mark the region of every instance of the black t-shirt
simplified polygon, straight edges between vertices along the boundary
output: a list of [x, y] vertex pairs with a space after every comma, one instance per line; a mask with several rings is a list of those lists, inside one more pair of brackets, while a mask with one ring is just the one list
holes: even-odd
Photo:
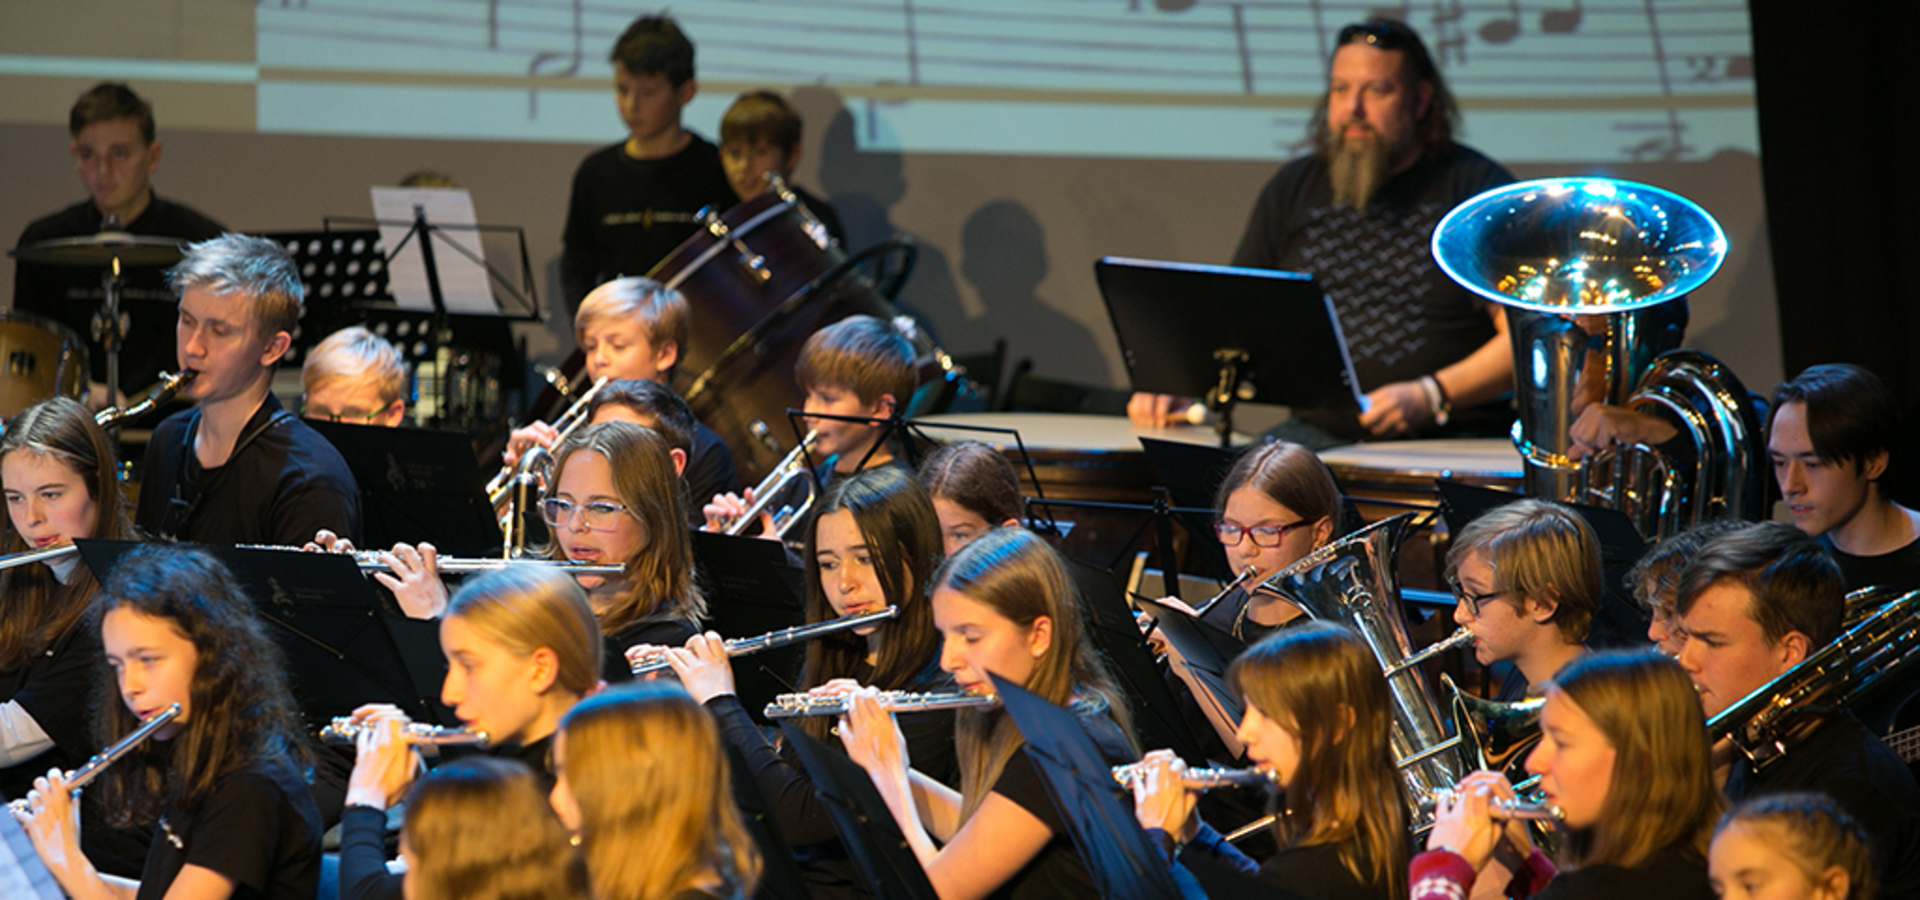
[[1745, 760], [1735, 762], [1725, 787], [1725, 794], [1734, 804], [1749, 797], [1800, 791], [1827, 793], [1857, 821], [1870, 839], [1881, 898], [1920, 898], [1920, 788], [1906, 765], [1849, 713], [1830, 716], [1780, 758], [1756, 775]]
[[1819, 540], [1840, 567], [1847, 589], [1854, 590], [1876, 586], [1886, 587], [1902, 593], [1920, 589], [1920, 540], [1916, 540], [1891, 552], [1873, 556], [1858, 556], [1844, 552], [1834, 545], [1829, 535], [1822, 535]]
[[668, 158], [637, 160], [625, 152], [625, 141], [600, 149], [585, 158], [575, 173], [563, 239], [562, 281], [568, 308], [572, 311], [593, 287], [619, 276], [644, 276], [697, 230], [697, 212], [708, 205], [723, 211], [737, 202], [714, 145], [692, 133], [686, 147]]
[[89, 705], [94, 686], [94, 671], [101, 654], [100, 634], [76, 623], [26, 664], [0, 673], [0, 702], [16, 701], [56, 745], [49, 751], [0, 770], [0, 797], [21, 797], [30, 789], [34, 778], [44, 776], [50, 768], [69, 769], [85, 761], [96, 748], [89, 726]]
[[1663, 900], [1713, 900], [1716, 896], [1708, 879], [1706, 861], [1693, 852], [1668, 847], [1639, 866], [1628, 868], [1612, 865], [1595, 865], [1558, 873], [1538, 892], [1533, 895], [1534, 900], [1621, 900], [1625, 898], [1659, 898]]
[[167, 810], [155, 832], [141, 878], [137, 900], [161, 900], [184, 865], [201, 866], [233, 879], [235, 900], [312, 900], [319, 882], [322, 832], [319, 815], [302, 776], [290, 762], [282, 760], [250, 767], [227, 777], [195, 811]]
[[[164, 277], [165, 266], [124, 268], [120, 307], [129, 315], [129, 326], [120, 357], [122, 391], [132, 392], [154, 384], [160, 371], [176, 368], [175, 337], [177, 298]], [[91, 321], [103, 297], [100, 269], [22, 263], [16, 265], [13, 308], [50, 318], [67, 326], [83, 341], [91, 340]], [[147, 209], [131, 223], [124, 223], [121, 229], [132, 234], [199, 241], [217, 237], [226, 231], [223, 225], [188, 207], [152, 195]], [[93, 235], [101, 230], [102, 214], [89, 200], [30, 223], [19, 239], [20, 246], [51, 239]], [[105, 382], [106, 358], [96, 343], [91, 351], [91, 379]]]
[[[1064, 900], [1084, 900], [1097, 896], [1096, 887], [1065, 826], [1026, 747], [1022, 746], [1009, 760], [991, 790], [1018, 805], [1037, 818], [1051, 830], [1053, 836], [1037, 855], [993, 895], [1007, 898], [1060, 898]], [[1104, 715], [1080, 717], [1081, 722], [1109, 765], [1118, 765], [1133, 762], [1135, 754], [1116, 724]]]
[[1311, 900], [1395, 900], [1387, 884], [1362, 881], [1346, 868], [1338, 857], [1338, 844], [1319, 844], [1288, 849], [1278, 853], [1259, 868], [1258, 876], [1261, 880], [1285, 888]]
[[270, 392], [251, 418], [234, 453], [223, 466], [203, 470], [189, 444], [199, 424], [199, 409], [181, 411], [160, 422], [148, 444], [136, 522], [147, 534], [206, 544], [251, 544], [304, 545], [322, 528], [358, 542], [361, 522], [358, 487], [344, 459], [326, 439], [289, 413]]
[[741, 489], [733, 455], [724, 440], [710, 428], [696, 420], [692, 436], [692, 445], [682, 479], [687, 491], [690, 524], [697, 528], [705, 523], [703, 508], [714, 496], [727, 493], [738, 493]]
[[[1451, 280], [1434, 262], [1429, 245], [1438, 220], [1463, 200], [1514, 180], [1502, 166], [1458, 143], [1440, 154], [1425, 156], [1410, 169], [1388, 179], [1363, 211], [1334, 203], [1325, 160], [1317, 154], [1290, 162], [1262, 189], [1232, 263], [1237, 266], [1306, 272], [1313, 275], [1334, 302], [1362, 391], [1418, 378], [1465, 358], [1496, 334], [1484, 301]], [[1456, 411], [1447, 433], [1502, 430], [1512, 419], [1503, 406], [1497, 404]], [[1351, 413], [1300, 410], [1300, 418], [1340, 436], [1358, 440], [1364, 433]]]

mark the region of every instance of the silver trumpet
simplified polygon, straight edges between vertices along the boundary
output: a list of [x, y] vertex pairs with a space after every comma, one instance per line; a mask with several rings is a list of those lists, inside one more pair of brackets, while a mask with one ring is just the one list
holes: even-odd
[[1476, 638], [1469, 628], [1463, 626], [1445, 639], [1408, 656], [1396, 664], [1383, 668], [1383, 675], [1389, 679], [1418, 665], [1442, 653], [1455, 649], [1470, 646]]
[[[71, 795], [77, 797], [83, 788], [98, 776], [104, 769], [129, 753], [160, 728], [178, 716], [182, 710], [180, 704], [174, 703], [152, 715], [133, 731], [112, 745], [95, 754], [79, 767], [66, 773], [63, 779]], [[25, 814], [31, 811], [26, 798], [10, 801], [8, 808], [12, 814]]]
[[[1260, 787], [1278, 785], [1277, 777], [1270, 771], [1258, 768], [1235, 769], [1223, 768], [1188, 768], [1179, 773], [1179, 780], [1186, 789], [1204, 791], [1226, 787]], [[1111, 770], [1114, 779], [1123, 786], [1131, 788], [1136, 782], [1144, 777], [1149, 767], [1145, 762], [1115, 766]]]
[[[1544, 800], [1514, 799], [1495, 797], [1489, 801], [1489, 811], [1494, 819], [1551, 822], [1564, 822], [1566, 812], [1558, 805]], [[1429, 807], [1435, 810], [1443, 803], [1450, 803], [1458, 801], [1458, 794], [1452, 789], [1435, 790], [1423, 807]]]
[[[405, 743], [442, 746], [467, 745], [485, 746], [489, 740], [487, 733], [411, 722], [402, 727], [402, 737]], [[357, 723], [350, 717], [337, 717], [319, 731], [318, 738], [324, 745], [353, 745], [361, 733], [379, 727], [377, 722]]]
[[150, 388], [143, 399], [127, 407], [111, 407], [95, 413], [96, 423], [103, 428], [112, 428], [127, 420], [137, 417], [170, 400], [189, 382], [197, 376], [197, 370], [183, 369], [177, 373], [163, 374], [159, 383]]
[[818, 489], [806, 464], [806, 456], [818, 441], [818, 429], [809, 431], [800, 444], [786, 455], [753, 490], [755, 500], [739, 516], [727, 522], [722, 529], [725, 534], [739, 536], [777, 499], [784, 494], [788, 485], [796, 478], [803, 479], [807, 489], [806, 496], [798, 508], [784, 507], [774, 513], [774, 534], [782, 539], [815, 503]]
[[[998, 705], [996, 695], [953, 692], [920, 693], [901, 691], [880, 692], [881, 706], [891, 712], [914, 712], [949, 709], [982, 708]], [[780, 694], [765, 707], [764, 714], [768, 719], [810, 716], [840, 716], [849, 711], [853, 694], [843, 694], [819, 696], [805, 693]]]
[[[625, 572], [625, 565], [614, 563], [584, 563], [529, 559], [473, 558], [440, 556], [435, 560], [438, 571], [448, 574], [466, 574], [488, 572], [521, 565], [550, 567], [574, 576], [590, 574], [616, 575]], [[392, 572], [392, 566], [379, 558], [387, 551], [359, 550], [350, 554], [361, 572]], [[311, 552], [298, 547], [283, 545], [251, 544], [236, 544], [237, 549], [289, 552]], [[0, 569], [5, 567], [5, 557], [0, 557]]]
[[[507, 557], [518, 557], [526, 548], [526, 515], [537, 500], [539, 469], [552, 460], [549, 448], [536, 445], [528, 449], [514, 466], [504, 466], [486, 486], [486, 492], [504, 536]], [[588, 420], [588, 412], [591, 402], [611, 379], [603, 377], [596, 380], [552, 423], [557, 433], [554, 444], [564, 441]]]
[[[898, 615], [898, 607], [889, 606], [876, 611], [840, 617], [819, 623], [788, 628], [753, 637], [730, 639], [723, 643], [728, 658], [757, 653], [786, 646], [813, 638], [894, 618]], [[656, 651], [645, 654], [637, 660], [630, 660], [631, 670], [636, 677], [670, 669], [664, 652]]]

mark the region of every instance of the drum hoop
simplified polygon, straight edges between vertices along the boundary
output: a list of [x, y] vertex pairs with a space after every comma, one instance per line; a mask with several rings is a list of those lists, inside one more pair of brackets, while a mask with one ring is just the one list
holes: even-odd
[[16, 322], [40, 329], [65, 342], [71, 342], [83, 348], [85, 344], [75, 330], [65, 324], [49, 317], [17, 310], [0, 311], [0, 323]]
[[663, 286], [669, 290], [676, 290], [683, 281], [699, 270], [716, 256], [733, 240], [742, 238], [770, 218], [789, 210], [793, 207], [783, 199], [737, 227], [730, 229], [726, 239], [716, 238], [712, 245], [705, 249]]

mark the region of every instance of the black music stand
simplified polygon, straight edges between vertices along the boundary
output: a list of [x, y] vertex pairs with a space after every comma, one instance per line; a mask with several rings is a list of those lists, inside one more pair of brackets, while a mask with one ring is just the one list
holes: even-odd
[[[1025, 499], [1028, 512], [1026, 524], [1034, 531], [1063, 538], [1071, 524], [1066, 522], [1066, 528], [1054, 517], [1046, 498], [1032, 458], [1018, 429], [1014, 428], [946, 422], [937, 422], [910, 418], [901, 420], [900, 425], [912, 438], [908, 445], [917, 447], [919, 441], [934, 446], [944, 442], [931, 435], [928, 430], [966, 432], [983, 436], [1000, 435], [1011, 440], [998, 442], [999, 448], [1011, 443], [1020, 458], [1015, 471], [1024, 472], [1033, 493]], [[1037, 506], [1046, 509], [1046, 519], [1033, 515], [1033, 509]], [[994, 441], [982, 441], [991, 445]]]
[[476, 463], [468, 436], [455, 432], [348, 424], [312, 419], [307, 423], [325, 437], [344, 457], [361, 491], [364, 546], [383, 549], [401, 541], [432, 543], [441, 554], [475, 557], [492, 555], [501, 548], [501, 531], [481, 485], [485, 480]]
[[[782, 543], [763, 539], [693, 531], [693, 544], [696, 572], [706, 596], [712, 629], [726, 638], [751, 637], [805, 623], [805, 574], [790, 563]], [[805, 644], [795, 644], [735, 659], [733, 666], [738, 698], [758, 723], [767, 724], [763, 709], [778, 694], [797, 690], [792, 681], [798, 677]]]
[[1130, 797], [1124, 801], [1107, 762], [1074, 714], [1003, 678], [989, 674], [1003, 707], [1025, 738], [1025, 752], [1038, 773], [1100, 896], [1120, 900], [1165, 900], [1183, 896], [1169, 865], [1136, 820]]
[[805, 733], [791, 722], [781, 722], [782, 733], [799, 758], [829, 814], [836, 833], [876, 900], [937, 900], [937, 896], [915, 854], [865, 770], [845, 755]]
[[1245, 651], [1246, 645], [1232, 636], [1174, 607], [1149, 598], [1135, 596], [1136, 601], [1150, 608], [1162, 636], [1181, 654], [1197, 684], [1208, 696], [1204, 698], [1237, 725], [1244, 715], [1244, 704], [1234, 696], [1227, 683], [1226, 672], [1232, 661]]
[[1208, 765], [1202, 746], [1181, 715], [1179, 707], [1128, 608], [1123, 589], [1111, 572], [1068, 558], [1068, 569], [1087, 615], [1090, 634], [1115, 671], [1126, 694], [1141, 741], [1149, 749], [1169, 748], [1194, 767]]
[[[226, 546], [181, 545], [204, 552], [226, 565], [285, 654], [295, 691], [309, 720], [319, 724], [368, 703], [391, 703], [417, 721], [457, 725], [449, 711], [437, 701], [446, 670], [434, 623], [414, 623], [387, 609], [351, 556]], [[80, 555], [104, 584], [114, 565], [139, 542], [77, 539]]]
[[[1214, 508], [1220, 486], [1238, 455], [1259, 446], [1231, 449], [1143, 437], [1138, 438], [1152, 467], [1176, 507], [1208, 510], [1206, 515], [1181, 514], [1181, 519], [1192, 535], [1210, 535], [1216, 515]], [[1198, 553], [1204, 561], [1207, 570], [1219, 577], [1230, 579], [1233, 575], [1223, 547], [1215, 540], [1197, 540], [1189, 545], [1189, 554]], [[1178, 593], [1171, 586], [1168, 593]]]
[[1221, 447], [1230, 446], [1233, 409], [1238, 402], [1259, 402], [1292, 407], [1362, 411], [1365, 403], [1334, 306], [1310, 275], [1269, 270], [1107, 257], [1096, 263], [1095, 274], [1126, 361], [1133, 391], [1201, 397], [1216, 415]]

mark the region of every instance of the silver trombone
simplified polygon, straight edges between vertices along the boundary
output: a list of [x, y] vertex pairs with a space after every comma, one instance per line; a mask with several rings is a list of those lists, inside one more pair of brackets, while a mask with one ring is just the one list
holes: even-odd
[[[504, 466], [486, 486], [487, 495], [503, 534], [506, 558], [517, 558], [526, 550], [527, 510], [534, 505], [539, 487], [538, 469], [552, 458], [549, 448], [536, 445], [525, 452], [514, 466]], [[594, 381], [552, 424], [557, 433], [555, 443], [566, 440], [572, 433], [587, 422], [590, 403], [611, 379], [603, 377]]]
[[[489, 572], [520, 565], [551, 567], [573, 576], [591, 574], [615, 575], [625, 572], [625, 565], [614, 563], [584, 563], [531, 559], [474, 558], [442, 556], [436, 558], [436, 569], [445, 574], [467, 574]], [[392, 572], [392, 565], [380, 558], [387, 551], [359, 550], [350, 554], [361, 572]], [[236, 544], [237, 549], [289, 552], [314, 552], [287, 545]], [[5, 557], [0, 557], [0, 568], [5, 568]]]
[[781, 538], [802, 518], [815, 502], [818, 490], [811, 472], [806, 466], [806, 456], [818, 441], [818, 429], [809, 431], [800, 444], [786, 455], [753, 490], [755, 500], [740, 515], [726, 523], [721, 530], [726, 534], [739, 537], [774, 502], [782, 496], [795, 478], [804, 479], [806, 496], [797, 509], [790, 506], [783, 507], [774, 514], [774, 535]]
[[[883, 691], [879, 697], [882, 707], [891, 712], [915, 712], [950, 709], [983, 708], [998, 705], [997, 695], [956, 692], [919, 693], [903, 691]], [[768, 719], [810, 716], [839, 716], [849, 712], [854, 694], [815, 695], [806, 693], [779, 694], [763, 711]]]
[[[762, 652], [832, 633], [892, 619], [898, 615], [898, 607], [889, 606], [876, 611], [840, 617], [819, 623], [788, 628], [753, 637], [730, 639], [723, 643], [728, 658]], [[631, 670], [636, 677], [670, 669], [664, 652], [654, 651], [630, 660]]]
[[[88, 759], [83, 765], [65, 773], [63, 780], [71, 796], [77, 797], [83, 788], [98, 776], [104, 769], [129, 753], [160, 728], [178, 716], [183, 711], [179, 703], [173, 703], [148, 718], [132, 732]], [[10, 802], [7, 809], [14, 814], [25, 814], [31, 811], [26, 799], [22, 798]]]
[[[445, 746], [468, 745], [485, 746], [489, 740], [488, 733], [421, 723], [410, 722], [401, 727], [401, 737], [407, 744]], [[356, 722], [350, 717], [337, 717], [319, 731], [318, 738], [324, 745], [353, 745], [361, 733], [378, 728], [378, 722]]]

